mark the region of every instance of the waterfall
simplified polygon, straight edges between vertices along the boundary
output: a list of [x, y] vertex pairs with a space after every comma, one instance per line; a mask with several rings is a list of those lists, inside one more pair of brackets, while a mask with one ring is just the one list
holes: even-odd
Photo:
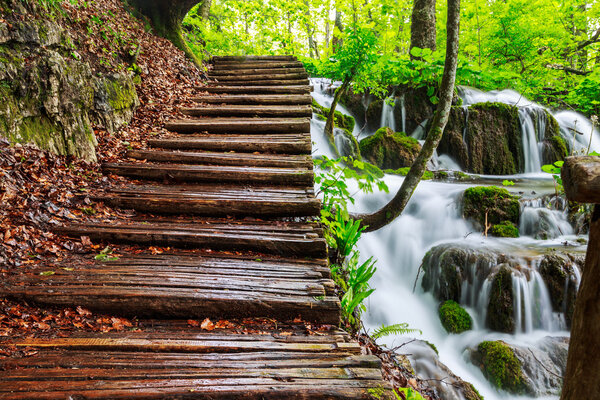
[[395, 104], [395, 98], [393, 95], [383, 101], [380, 126], [383, 127], [387, 127], [391, 128], [396, 133], [396, 124], [394, 112]]
[[521, 107], [519, 110], [519, 118], [521, 127], [525, 168], [524, 172], [529, 173], [540, 172], [542, 164], [542, 152], [543, 148], [541, 143], [539, 130], [535, 128], [539, 126], [540, 114], [545, 116], [544, 112], [540, 113], [539, 109], [530, 107]]

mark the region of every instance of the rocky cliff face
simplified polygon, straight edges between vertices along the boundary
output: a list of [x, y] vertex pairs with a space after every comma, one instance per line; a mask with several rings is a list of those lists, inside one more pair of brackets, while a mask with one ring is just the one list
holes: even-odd
[[89, 161], [96, 161], [94, 127], [114, 131], [131, 120], [134, 110], [139, 104], [132, 73], [94, 74], [90, 65], [78, 53], [68, 32], [55, 23], [44, 8], [33, 2], [27, 4], [14, 0], [0, 0], [0, 99], [0, 135], [15, 143], [29, 143], [58, 154], [76, 156]]

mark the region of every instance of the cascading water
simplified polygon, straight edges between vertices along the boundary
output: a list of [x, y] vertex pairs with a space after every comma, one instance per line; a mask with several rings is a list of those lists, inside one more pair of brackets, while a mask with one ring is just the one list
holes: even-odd
[[[565, 319], [566, 305], [562, 312], [555, 312], [545, 283], [540, 272], [540, 260], [550, 249], [563, 247], [563, 243], [576, 244], [576, 237], [567, 219], [566, 205], [552, 195], [553, 187], [549, 176], [544, 180], [541, 176], [518, 175], [511, 178], [518, 182], [515, 190], [527, 191], [529, 197], [522, 200], [521, 237], [516, 239], [486, 238], [461, 216], [460, 198], [464, 190], [473, 184], [426, 181], [420, 183], [403, 214], [389, 225], [377, 231], [364, 234], [358, 244], [363, 260], [372, 256], [377, 259], [377, 271], [370, 284], [377, 290], [368, 298], [365, 325], [370, 329], [385, 325], [403, 322], [423, 331], [422, 339], [434, 343], [439, 351], [439, 359], [455, 374], [474, 385], [487, 400], [507, 399], [507, 395], [494, 389], [476, 366], [468, 361], [468, 349], [485, 340], [503, 340], [535, 354], [540, 360], [546, 336], [568, 336]], [[438, 303], [434, 289], [425, 291], [420, 283], [425, 279], [422, 273], [413, 293], [418, 271], [428, 252], [443, 251], [445, 247], [464, 250], [465, 256], [463, 283], [457, 297], [474, 319], [474, 329], [458, 335], [449, 335], [442, 326], [437, 315]], [[470, 89], [461, 89], [461, 95], [467, 104], [482, 101], [501, 101], [522, 106], [523, 135], [529, 138], [525, 150], [531, 157], [526, 159], [527, 172], [537, 172], [542, 162], [538, 132], [544, 131], [541, 108], [514, 92], [484, 93]], [[515, 329], [511, 334], [494, 332], [485, 326], [494, 276], [501, 264], [509, 267], [514, 296], [512, 306]], [[431, 358], [436, 356], [425, 342], [413, 342], [400, 350], [409, 353], [415, 369], [424, 379], [440, 380], [450, 372]], [[373, 212], [387, 203], [399, 188], [404, 178], [386, 174], [385, 179], [391, 193], [362, 194], [350, 181], [351, 193], [356, 193], [354, 209], [361, 212]], [[544, 377], [545, 369], [537, 365], [532, 384], [538, 396], [549, 395], [548, 383], [554, 378]], [[443, 399], [460, 400], [464, 397], [455, 387], [434, 381]], [[580, 271], [574, 267], [564, 282], [565, 294], [570, 284], [579, 285]], [[409, 341], [403, 337], [387, 337], [382, 341], [392, 347]], [[312, 123], [313, 142], [323, 135], [322, 124]], [[571, 116], [562, 115], [555, 113], [562, 129], [566, 130]], [[425, 120], [411, 136], [424, 138]], [[322, 104], [321, 98], [331, 96], [321, 91], [312, 95]], [[583, 252], [585, 247], [573, 245], [569, 250]], [[315, 156], [327, 153], [317, 147]], [[483, 184], [502, 182], [486, 180]], [[557, 399], [555, 394], [547, 398]]]

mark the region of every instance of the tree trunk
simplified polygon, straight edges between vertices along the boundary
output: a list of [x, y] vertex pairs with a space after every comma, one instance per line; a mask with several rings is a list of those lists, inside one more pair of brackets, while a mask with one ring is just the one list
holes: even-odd
[[436, 0], [415, 0], [413, 7], [411, 21], [411, 43], [410, 48], [417, 47], [423, 49], [427, 48], [436, 51]]
[[177, 47], [188, 55], [191, 59], [197, 63], [199, 62], [184, 41], [182, 34], [182, 22], [186, 15], [192, 7], [201, 2], [197, 0], [179, 0], [175, 1], [167, 0], [127, 0], [131, 6], [150, 19], [157, 34], [168, 39]]
[[309, 0], [304, 1], [305, 8], [306, 6], [305, 13], [306, 18], [305, 27], [307, 32], [309, 45], [310, 57], [318, 59], [319, 55], [318, 48], [313, 36], [314, 30], [311, 25], [311, 21], [310, 6]]
[[203, 21], [207, 21], [209, 17], [210, 9], [212, 4], [212, 0], [204, 0], [200, 6], [198, 10], [198, 14], [201, 18]]
[[579, 202], [596, 203], [590, 225], [590, 233], [585, 265], [579, 290], [576, 301], [571, 330], [571, 337], [564, 383], [561, 400], [596, 399], [600, 391], [600, 359], [596, 352], [600, 345], [600, 278], [600, 212], [600, 157], [568, 157], [562, 169], [562, 176], [566, 193], [569, 200]]
[[333, 130], [335, 123], [335, 110], [340, 99], [349, 86], [352, 80], [352, 76], [344, 80], [341, 86], [336, 90], [327, 118], [324, 130], [326, 137], [333, 141], [334, 136], [333, 134]]
[[377, 230], [391, 222], [402, 213], [421, 179], [431, 158], [441, 139], [448, 119], [453, 97], [458, 58], [459, 40], [460, 0], [448, 0], [447, 37], [447, 43], [445, 65], [440, 92], [440, 98], [431, 126], [424, 144], [416, 159], [412, 165], [401, 187], [393, 199], [380, 210], [372, 214], [365, 214], [353, 215], [352, 219], [362, 220], [362, 225], [366, 227], [366, 232]]
[[[342, 45], [342, 40], [341, 36], [340, 36], [343, 31], [343, 25], [341, 19], [341, 13], [338, 9], [337, 11], [336, 9], [334, 26], [335, 26], [332, 38], [332, 53], [335, 53]], [[336, 28], [339, 30], [339, 34], [336, 34], [335, 29]]]

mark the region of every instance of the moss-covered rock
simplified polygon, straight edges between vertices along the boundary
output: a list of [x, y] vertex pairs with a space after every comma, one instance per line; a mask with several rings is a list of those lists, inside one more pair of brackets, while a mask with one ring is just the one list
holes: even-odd
[[568, 155], [568, 145], [562, 136], [561, 136], [559, 123], [546, 109], [538, 112], [537, 118], [540, 120], [535, 129], [539, 129], [543, 126], [544, 128], [544, 132], [537, 132], [537, 136], [543, 138], [542, 144], [543, 148], [542, 155], [542, 162], [545, 164], [552, 164], [557, 161], [563, 161]]
[[519, 237], [519, 230], [517, 226], [513, 223], [509, 221], [505, 221], [499, 224], [492, 225], [488, 233], [493, 236], [500, 237], [511, 238], [515, 238]]
[[477, 350], [471, 353], [471, 359], [473, 363], [481, 369], [485, 377], [495, 386], [510, 393], [519, 395], [528, 393], [528, 389], [526, 383], [526, 378], [523, 373], [521, 361], [516, 356], [512, 348], [502, 341], [484, 341], [478, 345]]
[[[519, 197], [510, 194], [506, 189], [493, 186], [478, 186], [465, 190], [462, 203], [463, 207], [463, 216], [473, 222], [477, 228], [483, 231], [485, 228], [486, 218], [489, 225], [501, 225], [487, 233], [496, 234], [497, 232], [498, 236], [514, 233], [514, 229], [511, 228], [511, 224], [515, 226], [518, 225], [520, 217], [520, 208]], [[515, 237], [514, 234], [507, 237]]]
[[365, 104], [365, 94], [355, 94], [350, 87], [340, 98], [340, 102], [356, 119], [360, 126], [364, 125], [366, 109]]
[[565, 312], [565, 318], [569, 328], [571, 325], [572, 319], [578, 287], [575, 268], [582, 269], [584, 262], [584, 256], [576, 256], [568, 254], [553, 253], [545, 256], [540, 263], [539, 270], [548, 290], [554, 312]]
[[376, 99], [370, 103], [366, 110], [365, 114], [366, 122], [366, 127], [370, 133], [376, 129], [380, 128], [381, 119], [384, 102], [384, 100], [380, 99]]
[[[405, 176], [409, 173], [410, 167], [403, 167], [405, 168], [400, 168], [395, 170], [391, 169], [388, 169], [384, 170], [385, 173], [395, 175]], [[436, 177], [437, 172], [435, 173], [431, 171], [425, 171], [423, 175], [422, 180], [431, 180], [435, 178], [437, 179], [437, 175]]]
[[440, 320], [447, 332], [457, 334], [467, 331], [472, 329], [472, 319], [468, 312], [457, 303], [455, 301], [449, 300], [440, 305], [438, 312]]
[[504, 103], [478, 103], [467, 108], [461, 107], [453, 107], [450, 113], [449, 120], [438, 148], [438, 155], [446, 154], [456, 161], [464, 171], [480, 174], [505, 175], [513, 174], [524, 171], [524, 158], [518, 108]]
[[[96, 141], [92, 125], [112, 131], [130, 120], [138, 100], [131, 77], [125, 73], [109, 76], [92, 73], [91, 66], [78, 55], [74, 55], [73, 40], [59, 25], [45, 18], [37, 2], [20, 2], [16, 0], [2, 0], [3, 5], [12, 9], [15, 14], [9, 17], [15, 20], [9, 25], [0, 22], [0, 114], [0, 135], [15, 143], [27, 143], [58, 154], [73, 155], [91, 161], [96, 159], [95, 149]], [[35, 16], [24, 21], [20, 17], [25, 14]]]
[[486, 317], [486, 326], [495, 331], [509, 333], [514, 332], [516, 328], [514, 314], [514, 309], [513, 305], [514, 297], [512, 281], [512, 273], [510, 268], [503, 264], [492, 280], [490, 292], [490, 297]]
[[383, 169], [390, 169], [394, 170], [405, 167], [410, 167], [421, 149], [420, 145], [416, 139], [407, 136], [403, 133], [399, 132], [395, 133], [389, 128], [385, 127], [380, 129], [373, 135], [360, 141], [360, 151], [364, 159], [374, 164]]
[[[349, 132], [353, 131], [355, 125], [355, 121], [353, 117], [342, 113], [337, 109], [334, 114], [334, 125], [339, 128], [348, 130]], [[325, 120], [330, 112], [330, 108], [325, 107], [318, 104], [313, 98], [312, 103], [313, 112], [318, 115]]]
[[[359, 160], [361, 159], [361, 154], [359, 144], [357, 140], [352, 133], [355, 125], [355, 121], [353, 117], [341, 113], [340, 111], [336, 110], [334, 114], [334, 125], [333, 134], [328, 139], [330, 143], [337, 153], [338, 156], [347, 156]], [[325, 122], [331, 109], [318, 104], [313, 98], [312, 103], [312, 108], [316, 118]]]

